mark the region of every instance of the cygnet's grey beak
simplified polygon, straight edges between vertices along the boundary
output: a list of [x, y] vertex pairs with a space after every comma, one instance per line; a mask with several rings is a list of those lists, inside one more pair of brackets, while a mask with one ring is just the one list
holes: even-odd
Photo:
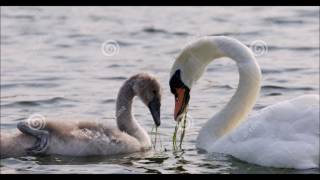
[[148, 105], [148, 107], [152, 115], [154, 122], [157, 127], [160, 126], [161, 123], [160, 118], [160, 106], [161, 108], [160, 100], [158, 98], [154, 98]]

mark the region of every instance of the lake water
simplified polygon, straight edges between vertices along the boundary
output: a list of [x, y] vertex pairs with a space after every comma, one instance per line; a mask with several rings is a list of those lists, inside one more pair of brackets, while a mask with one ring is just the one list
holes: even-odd
[[[220, 154], [206, 154], [198, 152], [195, 146], [195, 140], [201, 126], [228, 101], [237, 88], [238, 74], [234, 61], [223, 59], [210, 64], [207, 71], [192, 90], [189, 111], [189, 124], [182, 151], [173, 151], [171, 140], [175, 125], [173, 118], [174, 99], [169, 89], [169, 72], [175, 58], [186, 44], [202, 36], [211, 35], [224, 35], [236, 38], [254, 49], [263, 73], [262, 90], [253, 111], [257, 110], [280, 101], [293, 98], [299, 95], [319, 93], [319, 7], [1, 7], [1, 131], [16, 131], [16, 123], [25, 120], [32, 114], [40, 114], [46, 117], [61, 119], [90, 119], [114, 125], [115, 98], [122, 83], [130, 76], [143, 71], [155, 74], [163, 85], [163, 94], [161, 114], [162, 118], [160, 133], [163, 147], [150, 152], [119, 156], [80, 158], [56, 156], [10, 158], [1, 160], [1, 173], [319, 173], [319, 169], [301, 170], [269, 168], [246, 163], [229, 156]], [[133, 105], [135, 117], [150, 133], [153, 123], [151, 116], [146, 107], [137, 98]], [[115, 48], [102, 46], [114, 42], [118, 44]]]

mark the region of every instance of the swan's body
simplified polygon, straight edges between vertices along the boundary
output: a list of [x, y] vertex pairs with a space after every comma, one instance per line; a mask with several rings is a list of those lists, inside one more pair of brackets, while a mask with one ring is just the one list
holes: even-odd
[[201, 76], [208, 64], [215, 59], [222, 57], [228, 57], [232, 59], [236, 62], [240, 76], [239, 81], [238, 88], [235, 94], [224, 108], [205, 123], [198, 136], [196, 144], [197, 148], [202, 149], [208, 152], [215, 152], [228, 154], [244, 161], [264, 166], [302, 169], [307, 168], [315, 168], [319, 167], [319, 95], [305, 95], [291, 100], [278, 103], [265, 108], [248, 117], [249, 113], [253, 107], [260, 90], [261, 72], [258, 64], [250, 49], [235, 39], [224, 37], [207, 37], [199, 40], [185, 48], [179, 56], [172, 67], [170, 84], [172, 92], [177, 96], [176, 105], [175, 116], [177, 120], [185, 111], [188, 101], [188, 94], [182, 95], [178, 92], [185, 92], [181, 89], [186, 88], [188, 93], [192, 86]]
[[[99, 123], [83, 122], [72, 121], [68, 122], [57, 120], [47, 120], [46, 126], [44, 129], [48, 131], [50, 135], [48, 148], [46, 150], [43, 154], [53, 154], [71, 156], [107, 155], [128, 153], [143, 150], [144, 146], [147, 150], [149, 146], [148, 142], [143, 146], [140, 143], [137, 139], [124, 132], [122, 132], [117, 128], [111, 128]], [[1, 140], [1, 158], [22, 156], [27, 155], [26, 149], [31, 148], [35, 142], [35, 138], [26, 134], [19, 133], [11, 134], [2, 135]]]
[[228, 154], [248, 162], [266, 166], [286, 168], [295, 168], [299, 169], [316, 168], [319, 164], [319, 96], [313, 95], [304, 95], [294, 99], [278, 103], [267, 107], [253, 114], [239, 126], [222, 137], [217, 139], [214, 143], [204, 143], [206, 134], [210, 133], [207, 128], [203, 128], [198, 138], [197, 147], [202, 148], [209, 152], [218, 152]]
[[[124, 83], [119, 92], [117, 100], [116, 115], [117, 123], [118, 127], [111, 127], [104, 124], [87, 121], [59, 121], [45, 120], [45, 127], [40, 129], [42, 130], [48, 131], [49, 137], [47, 149], [42, 154], [53, 154], [75, 156], [104, 155], [109, 155], [129, 153], [146, 150], [151, 147], [151, 140], [147, 133], [138, 123], [133, 117], [131, 113], [133, 96], [139, 96], [146, 105], [148, 105], [153, 116], [155, 122], [158, 127], [160, 124], [160, 86], [157, 80], [147, 74], [139, 74], [132, 77]], [[8, 157], [22, 156], [27, 154], [26, 149], [30, 148], [35, 144], [36, 140], [33, 136], [21, 133], [17, 133], [13, 134], [1, 134], [1, 158]]]

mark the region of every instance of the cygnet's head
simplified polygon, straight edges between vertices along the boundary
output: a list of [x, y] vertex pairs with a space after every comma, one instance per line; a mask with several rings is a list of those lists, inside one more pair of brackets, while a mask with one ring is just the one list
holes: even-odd
[[134, 81], [133, 82], [132, 87], [134, 92], [143, 102], [149, 109], [152, 115], [154, 122], [156, 126], [160, 126], [160, 117], [161, 97], [161, 87], [159, 81], [153, 76], [147, 73], [140, 73], [138, 74], [137, 74], [130, 78]]

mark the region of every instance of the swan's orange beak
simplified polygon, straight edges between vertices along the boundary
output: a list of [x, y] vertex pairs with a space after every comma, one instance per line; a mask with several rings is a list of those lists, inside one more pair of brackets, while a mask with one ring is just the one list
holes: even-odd
[[176, 88], [175, 105], [174, 115], [174, 119], [177, 121], [178, 121], [182, 118], [178, 118], [181, 117], [179, 116], [186, 112], [186, 110], [189, 100], [189, 92], [184, 88]]

